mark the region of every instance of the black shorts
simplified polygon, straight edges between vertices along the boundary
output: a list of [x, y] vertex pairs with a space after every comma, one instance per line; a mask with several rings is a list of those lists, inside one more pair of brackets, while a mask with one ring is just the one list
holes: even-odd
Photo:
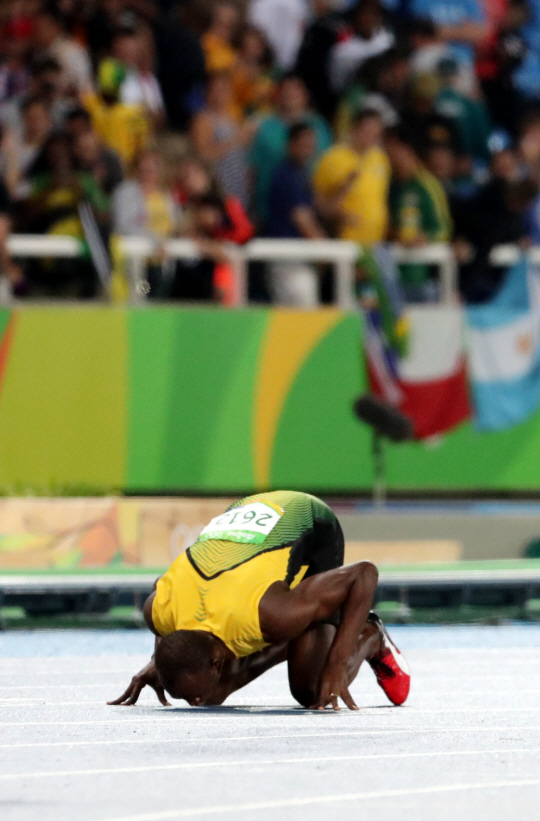
[[[314, 520], [313, 527], [303, 533], [292, 546], [286, 581], [290, 585], [303, 566], [309, 566], [303, 579], [343, 566], [344, 558], [344, 536], [337, 517], [332, 520]], [[340, 622], [340, 612], [322, 622], [338, 626]]]

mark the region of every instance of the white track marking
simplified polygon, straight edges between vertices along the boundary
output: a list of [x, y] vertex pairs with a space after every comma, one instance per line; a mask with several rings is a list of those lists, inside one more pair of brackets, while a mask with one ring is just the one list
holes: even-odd
[[[524, 707], [480, 707], [417, 709], [413, 707], [400, 707], [401, 712], [405, 715], [442, 715], [465, 714], [493, 714], [538, 712], [538, 704]], [[61, 703], [42, 702], [37, 698], [26, 698], [24, 699], [15, 699], [9, 703], [3, 703], [0, 698], [0, 710], [33, 707], [62, 709], [67, 706], [103, 707], [103, 701], [69, 701]], [[256, 709], [246, 712], [251, 707], [257, 708], [257, 704], [235, 705], [240, 711], [243, 707], [246, 711], [243, 716], [234, 716], [237, 720], [241, 718], [252, 720], [254, 715], [264, 716], [264, 712]], [[365, 716], [379, 715], [382, 709], [393, 709], [388, 705], [360, 706], [359, 712]], [[299, 708], [295, 709], [293, 705], [284, 705], [284, 709], [290, 709], [291, 717], [303, 719], [307, 716], [313, 716], [314, 711], [302, 713]], [[24, 722], [2, 722], [2, 726], [6, 727], [21, 726], [39, 726], [40, 723]], [[74, 722], [61, 721], [62, 725], [117, 723], [116, 721]], [[231, 715], [213, 715], [211, 721], [230, 721]], [[206, 718], [190, 717], [190, 721], [210, 721]], [[339, 712], [345, 715], [350, 715], [343, 707]], [[42, 722], [41, 724], [56, 724], [59, 722]], [[290, 726], [273, 723], [273, 726]], [[324, 715], [328, 714], [331, 710], [325, 710]], [[131, 724], [131, 719], [125, 720]]]
[[0, 775], [2, 781], [20, 778], [34, 778], [107, 775], [126, 774], [149, 772], [222, 767], [270, 766], [297, 764], [304, 764], [369, 760], [391, 759], [428, 758], [434, 757], [487, 755], [540, 753], [540, 748], [507, 748], [509, 749], [407, 753], [371, 754], [298, 758], [250, 759], [231, 761], [195, 762], [183, 762], [172, 764], [155, 765], [115, 768], [38, 772], [14, 773]]
[[[133, 674], [133, 667], [119, 668], [101, 668], [73, 671], [73, 664], [82, 660], [88, 660], [88, 656], [29, 657], [0, 657], [0, 666], [9, 666], [9, 670], [0, 670], [0, 676], [10, 677], [27, 675], [32, 665], [40, 665], [54, 662], [56, 669], [46, 670], [41, 669], [37, 670], [32, 669], [32, 675], [46, 676], [61, 675], [80, 675], [84, 676], [98, 674]], [[410, 649], [400, 647], [406, 657], [410, 656], [414, 661], [415, 666], [425, 666], [430, 667], [438, 665], [442, 662], [433, 658], [434, 655], [445, 655], [450, 654], [474, 656], [474, 661], [471, 666], [481, 663], [488, 663], [491, 659], [481, 660], [478, 656], [502, 654], [508, 659], [514, 656], [521, 658], [523, 654], [535, 654], [540, 656], [540, 647], [536, 646], [508, 647], [479, 647]], [[131, 657], [135, 666], [148, 656], [142, 653]], [[57, 670], [58, 665], [64, 662], [69, 666], [67, 670]], [[12, 669], [14, 664], [18, 664], [22, 668], [18, 670]], [[528, 658], [529, 662], [536, 663], [540, 661]], [[103, 663], [104, 656], [100, 656], [99, 660]], [[400, 645], [399, 638], [397, 642]]]
[[343, 737], [388, 736], [409, 734], [426, 735], [449, 734], [459, 734], [468, 732], [479, 733], [535, 732], [540, 731], [540, 726], [517, 726], [487, 727], [483, 726], [450, 728], [407, 728], [376, 730], [370, 729], [359, 731], [304, 733], [300, 732], [285, 734], [273, 734], [224, 737], [207, 737], [140, 739], [81, 741], [11, 743], [0, 745], [0, 748], [17, 749], [15, 748], [91, 746], [144, 744], [187, 743], [242, 742], [255, 740], [259, 742], [263, 740], [292, 739]]
[[[449, 696], [456, 696], [460, 698], [474, 696], [486, 697], [486, 688], [473, 690], [444, 690], [440, 688], [436, 690], [422, 690], [417, 681], [414, 678], [412, 683], [414, 696], [418, 698], [433, 697], [445, 698]], [[61, 688], [75, 690], [79, 688], [90, 689], [97, 687], [111, 687], [111, 684], [99, 684], [78, 685], [26, 685], [22, 686], [14, 685], [0, 685], [0, 693], [5, 690], [56, 690]], [[243, 697], [245, 700], [230, 700], [226, 706], [263, 706], [273, 703], [286, 706], [296, 706], [295, 702], [284, 705], [285, 696], [268, 696], [255, 698]], [[510, 695], [515, 696], [516, 688], [511, 689], [489, 689], [489, 695]], [[94, 703], [103, 705], [104, 701], [73, 702], [60, 701], [62, 702], [46, 702], [47, 706], [57, 705], [63, 707], [70, 704]], [[519, 695], [536, 695], [540, 693], [540, 689], [525, 689], [519, 688]], [[0, 695], [0, 705], [5, 701], [11, 701], [13, 697]], [[362, 687], [366, 684], [367, 678], [356, 683]], [[357, 698], [361, 698], [359, 687], [355, 688]], [[22, 697], [25, 701], [31, 699], [32, 695], [26, 695]], [[376, 705], [367, 705], [368, 708]]]
[[[104, 700], [64, 701], [59, 702], [47, 701], [44, 696], [34, 696], [30, 694], [19, 697], [0, 697], [0, 709], [22, 706], [38, 706], [42, 708], [62, 708], [83, 705], [101, 707], [105, 704]], [[244, 702], [237, 701], [227, 706], [240, 709], [245, 708], [270, 707], [270, 702], [276, 705], [273, 709], [280, 707], [284, 709], [290, 709], [294, 716], [312, 715], [304, 712], [293, 702], [285, 703], [283, 697], [270, 697], [262, 700], [249, 699]], [[460, 712], [498, 712], [536, 710], [537, 706], [513, 708], [487, 708], [477, 707], [453, 709], [449, 708], [419, 709], [407, 705], [403, 708], [403, 712], [412, 713], [434, 713], [438, 714]], [[447, 698], [449, 696], [464, 697], [480, 697], [485, 700], [487, 692], [483, 691], [472, 692], [468, 691], [462, 692], [454, 691], [422, 692], [415, 688], [414, 697], [423, 699], [427, 697]], [[385, 707], [391, 710], [391, 705], [360, 705], [360, 711], [379, 709]], [[515, 695], [515, 691], [497, 691], [489, 690], [489, 697], [496, 695]], [[520, 690], [518, 695], [539, 695], [540, 689]], [[358, 702], [361, 698], [361, 694], [352, 692]], [[152, 706], [148, 703], [141, 703], [141, 706]], [[213, 716], [221, 720], [224, 716]]]
[[[473, 679], [478, 680], [481, 676], [489, 674], [490, 680], [506, 680], [510, 679], [514, 680], [519, 679], [519, 672], [511, 674], [490, 673], [491, 667], [484, 671], [465, 673], [459, 672], [454, 675], [439, 673], [430, 674], [429, 669], [432, 669], [432, 665], [428, 665], [427, 671], [418, 672], [418, 663], [413, 662], [411, 666], [413, 679], [416, 677], [422, 680], [431, 679], [443, 679], [449, 681], [468, 679]], [[61, 675], [65, 678], [71, 676], [75, 676], [75, 673], [53, 671], [49, 673], [30, 669], [19, 673], [8, 673], [0, 674], [6, 677], [13, 678], [18, 675], [27, 677], [30, 675], [33, 677], [38, 675], [43, 676], [48, 676]], [[35, 685], [35, 687], [76, 687], [80, 686], [84, 687], [101, 686], [109, 686], [111, 684], [100, 682], [89, 684], [67, 684]], [[82, 673], [82, 675], [99, 675], [115, 671], [97, 670]], [[19, 685], [15, 684], [8, 684], [6, 685], [0, 685], [0, 689], [12, 687], [19, 687], [33, 686], [23, 684]], [[132, 677], [134, 672], [133, 667], [129, 670], [123, 671], [123, 675]], [[523, 673], [523, 677], [529, 679], [531, 674], [529, 669], [527, 673]]]
[[[109, 668], [73, 671], [72, 665], [78, 657], [73, 657], [70, 666], [71, 669], [62, 671], [57, 669], [48, 671], [43, 669], [35, 670], [29, 664], [26, 668], [19, 671], [12, 670], [4, 672], [0, 671], [0, 676], [9, 677], [18, 676], [26, 676], [30, 674], [33, 676], [52, 676], [56, 675], [67, 676], [81, 676], [103, 674], [133, 675], [133, 666], [137, 667], [137, 661], [134, 662], [132, 667], [119, 669]], [[39, 664], [39, 660], [31, 658], [27, 659], [34, 664]], [[144, 663], [139, 660], [139, 664]]]
[[170, 819], [208, 815], [244, 812], [300, 806], [307, 806], [370, 800], [418, 795], [428, 795], [475, 790], [497, 789], [533, 786], [540, 786], [540, 779], [523, 779], [523, 780], [476, 783], [452, 785], [441, 785], [429, 787], [386, 790], [359, 793], [339, 794], [301, 798], [297, 798], [244, 804], [213, 806], [150, 813], [105, 819], [107, 821], [164, 821]]
[[[480, 714], [492, 714], [538, 712], [538, 705], [532, 705], [525, 707], [504, 707], [490, 708], [480, 707], [419, 709], [403, 706], [398, 709], [405, 715], [440, 715], [469, 713]], [[62, 726], [78, 726], [108, 724], [151, 723], [154, 719], [150, 718], [144, 719], [107, 720], [98, 719], [94, 721], [62, 721]], [[58, 721], [36, 722], [2, 722], [2, 727], [21, 727], [58, 725]], [[394, 710], [390, 705], [362, 706], [359, 711], [350, 713], [359, 717], [376, 711], [375, 715], [380, 715], [381, 709]], [[230, 721], [231, 714], [218, 715], [210, 712], [206, 718], [195, 716], [189, 721], [197, 720], [204, 721]], [[317, 711], [308, 711], [304, 712], [286, 704], [284, 709], [290, 709], [291, 717], [303, 718], [315, 715]], [[83, 705], [98, 705], [102, 702], [87, 701], [83, 702], [66, 702], [66, 704]], [[245, 713], [252, 720], [253, 714], [264, 716], [264, 711], [255, 710]], [[64, 707], [63, 704], [40, 705], [36, 699], [27, 703], [42, 706]], [[350, 715], [349, 711], [344, 708], [336, 711], [338, 715]], [[331, 715], [335, 712], [327, 709], [323, 712], [319, 711], [323, 716]], [[14, 707], [21, 706], [20, 704], [0, 705], [0, 707]], [[167, 720], [178, 720], [172, 713]], [[165, 719], [159, 719], [160, 723], [165, 724]], [[242, 709], [243, 705], [237, 705], [238, 709]], [[244, 707], [249, 709], [250, 705]]]
[[101, 687], [112, 687], [111, 683], [107, 682], [97, 682], [90, 684], [55, 684], [55, 683], [43, 685], [25, 685], [27, 684], [20, 685], [16, 684], [0, 685], [0, 691], [16, 689], [17, 690], [25, 690], [29, 689], [33, 690], [60, 689], [83, 689]]

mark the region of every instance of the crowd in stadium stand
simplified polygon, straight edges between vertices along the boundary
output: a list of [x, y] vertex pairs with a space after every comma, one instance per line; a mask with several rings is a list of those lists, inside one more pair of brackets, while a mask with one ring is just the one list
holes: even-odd
[[[410, 246], [451, 241], [460, 264], [460, 294], [468, 304], [489, 300], [499, 287], [503, 271], [489, 264], [490, 250], [499, 243], [540, 243], [540, 0], [265, 0], [3, 0], [0, 6], [0, 266], [15, 296], [93, 297], [100, 289], [92, 259], [18, 262], [9, 258], [5, 242], [9, 231], [84, 237], [81, 204], [85, 203], [103, 236], [142, 235], [156, 239], [156, 253], [148, 267], [149, 298], [234, 302], [234, 287], [225, 243], [245, 243], [255, 236], [279, 238], [344, 238], [368, 247], [390, 239]], [[278, 304], [310, 306], [332, 299], [332, 276], [316, 265], [280, 262], [250, 270], [251, 298]], [[430, 265], [401, 265], [401, 285], [409, 303], [438, 300], [438, 284]], [[167, 260], [162, 242], [176, 235], [195, 239], [203, 252], [200, 261]]]

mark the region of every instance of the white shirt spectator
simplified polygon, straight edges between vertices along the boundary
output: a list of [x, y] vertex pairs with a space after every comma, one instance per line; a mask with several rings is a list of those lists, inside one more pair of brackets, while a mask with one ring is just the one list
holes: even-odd
[[155, 76], [151, 73], [144, 74], [135, 70], [129, 72], [120, 89], [120, 97], [122, 102], [126, 104], [131, 104], [140, 105], [144, 107], [153, 114], [161, 114], [164, 110], [164, 102], [159, 84]]
[[62, 69], [63, 79], [63, 85], [67, 88], [74, 87], [77, 91], [82, 92], [92, 86], [92, 67], [90, 59], [86, 49], [70, 37], [58, 36], [48, 49], [49, 54], [58, 62]]
[[342, 42], [337, 43], [332, 49], [330, 55], [330, 81], [332, 88], [336, 91], [341, 91], [345, 88], [361, 65], [368, 59], [382, 54], [393, 46], [395, 39], [393, 33], [381, 27], [371, 38], [366, 39], [356, 36]]
[[280, 69], [287, 71], [293, 68], [299, 50], [305, 28], [310, 15], [307, 0], [253, 0], [249, 8], [249, 19], [250, 23], [264, 33], [275, 54], [277, 65]]

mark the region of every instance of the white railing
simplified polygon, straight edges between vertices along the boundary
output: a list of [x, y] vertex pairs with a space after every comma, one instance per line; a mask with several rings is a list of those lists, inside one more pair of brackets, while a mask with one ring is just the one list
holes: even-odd
[[[228, 255], [237, 277], [237, 305], [247, 305], [247, 266], [250, 261], [275, 262], [279, 261], [329, 263], [334, 267], [336, 286], [336, 304], [346, 310], [356, 305], [354, 292], [355, 270], [360, 250], [358, 245], [352, 242], [336, 240], [298, 240], [256, 239], [242, 247], [231, 245], [226, 246]], [[134, 303], [144, 301], [147, 293], [145, 271], [148, 260], [158, 252], [167, 260], [193, 260], [201, 257], [201, 251], [195, 242], [184, 239], [171, 239], [159, 247], [148, 237], [121, 237], [120, 247], [126, 260], [130, 287], [130, 302]], [[412, 248], [391, 244], [390, 249], [397, 263], [427, 263], [438, 268], [442, 304], [454, 304], [457, 300], [457, 265], [451, 246], [444, 244], [433, 244]], [[81, 242], [68, 236], [13, 235], [8, 238], [8, 251], [14, 257], [32, 257], [75, 258], [81, 255]], [[494, 265], [509, 266], [516, 262], [522, 252], [517, 246], [501, 245], [493, 250], [491, 260]], [[540, 264], [540, 245], [526, 252], [533, 263]], [[0, 301], [5, 300], [7, 288], [0, 288]]]

